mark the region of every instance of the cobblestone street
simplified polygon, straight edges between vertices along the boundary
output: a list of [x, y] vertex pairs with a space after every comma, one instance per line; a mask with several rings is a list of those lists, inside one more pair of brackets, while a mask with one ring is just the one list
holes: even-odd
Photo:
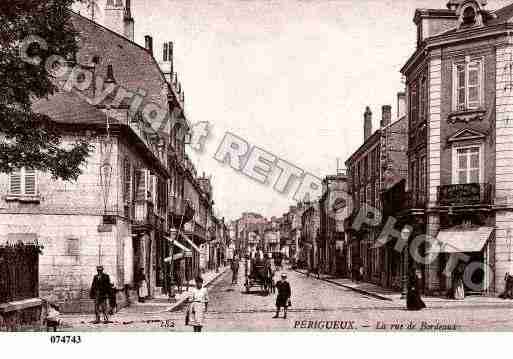
[[[231, 286], [231, 273], [229, 269], [209, 286], [210, 300], [205, 331], [284, 331], [293, 330], [336, 331], [349, 330], [366, 331], [382, 329], [395, 330], [421, 329], [430, 331], [443, 330], [471, 331], [504, 330], [513, 330], [513, 302], [486, 298], [472, 298], [459, 302], [437, 298], [425, 298], [428, 308], [419, 312], [406, 311], [404, 300], [396, 300], [390, 301], [378, 299], [292, 271], [286, 271], [292, 288], [292, 306], [287, 319], [273, 319], [275, 295], [265, 296], [255, 288], [248, 294], [244, 292], [242, 272], [237, 285]], [[112, 324], [91, 324], [92, 316], [64, 316], [69, 326], [63, 330], [84, 331], [189, 331], [193, 329], [184, 325], [184, 305], [171, 312], [166, 312], [162, 306], [155, 306], [153, 311], [149, 311], [151, 304], [142, 306], [138, 305], [124, 309], [112, 317]]]

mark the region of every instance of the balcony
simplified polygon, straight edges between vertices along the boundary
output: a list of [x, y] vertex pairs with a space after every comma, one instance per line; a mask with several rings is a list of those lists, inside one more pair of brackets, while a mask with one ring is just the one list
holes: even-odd
[[487, 183], [473, 183], [469, 184], [447, 185], [438, 187], [438, 202], [439, 206], [469, 206], [490, 205], [492, 200], [492, 186]]
[[133, 228], [135, 232], [139, 232], [143, 231], [148, 230], [156, 226], [156, 217], [154, 211], [154, 205], [150, 201], [144, 200], [140, 200], [135, 202], [135, 213], [133, 221]]
[[171, 196], [169, 199], [169, 215], [172, 227], [177, 228], [191, 221], [194, 217], [195, 211], [190, 201], [186, 199]]

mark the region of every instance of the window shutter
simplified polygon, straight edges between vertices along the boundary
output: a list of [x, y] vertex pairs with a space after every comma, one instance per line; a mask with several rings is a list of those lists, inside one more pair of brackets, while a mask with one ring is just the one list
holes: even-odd
[[13, 171], [10, 176], [10, 193], [13, 194], [21, 194], [21, 172], [18, 168], [17, 170]]
[[124, 178], [123, 193], [123, 197], [124, 203], [130, 203], [131, 197], [131, 167], [130, 163], [128, 159], [125, 159], [124, 164]]
[[25, 194], [28, 195], [35, 195], [36, 193], [36, 171], [33, 169], [24, 168], [25, 174], [25, 179], [24, 177], [25, 183]]
[[136, 183], [136, 199], [137, 201], [141, 201], [146, 200], [146, 171], [143, 169], [138, 169], [136, 172], [136, 177], [135, 175]]
[[481, 66], [479, 61], [474, 61], [469, 63], [468, 70], [468, 102], [469, 108], [475, 108], [479, 107], [480, 101], [480, 70]]
[[457, 109], [460, 110], [464, 110], [466, 107], [466, 89], [465, 68], [465, 64], [461, 64], [457, 66]]

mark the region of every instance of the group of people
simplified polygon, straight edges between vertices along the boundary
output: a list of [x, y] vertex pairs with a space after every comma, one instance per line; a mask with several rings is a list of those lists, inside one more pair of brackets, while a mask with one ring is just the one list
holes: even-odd
[[[95, 300], [95, 319], [94, 323], [100, 323], [102, 318], [104, 323], [108, 323], [109, 316], [115, 307], [115, 290], [108, 274], [104, 272], [104, 269], [101, 265], [96, 267], [98, 273], [94, 276], [90, 291], [90, 298]], [[195, 277], [195, 285], [188, 299], [188, 305], [185, 314], [185, 324], [193, 327], [194, 332], [201, 332], [205, 322], [205, 315], [208, 310], [208, 306], [209, 298], [207, 289], [201, 276]], [[283, 318], [287, 318], [287, 308], [291, 306], [291, 287], [287, 280], [287, 276], [284, 272], [279, 280], [275, 285], [277, 292], [276, 303], [276, 312], [273, 318], [278, 318], [282, 308], [284, 313]], [[146, 278], [142, 269], [137, 274], [135, 280], [138, 285], [138, 291], [139, 301], [143, 302], [148, 295], [148, 291]], [[239, 263], [240, 261], [237, 256], [231, 261], [232, 277], [232, 283], [236, 285], [238, 278]], [[110, 311], [107, 309], [110, 305]]]

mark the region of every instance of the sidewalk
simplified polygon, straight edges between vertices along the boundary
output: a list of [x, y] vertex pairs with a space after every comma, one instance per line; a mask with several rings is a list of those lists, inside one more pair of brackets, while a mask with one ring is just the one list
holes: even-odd
[[[339, 286], [349, 289], [367, 296], [387, 301], [398, 302], [404, 303], [405, 299], [401, 297], [401, 293], [387, 289], [371, 283], [364, 282], [356, 283], [347, 278], [339, 278], [324, 274], [321, 274], [318, 279], [317, 274], [310, 274], [310, 278], [317, 279]], [[463, 301], [458, 301], [442, 297], [431, 297], [427, 296], [422, 298], [426, 304], [430, 303], [435, 306], [462, 306], [471, 305], [494, 306], [509, 306], [513, 307], [513, 301], [504, 300], [496, 297], [476, 296], [467, 296]], [[306, 276], [307, 271], [302, 269], [296, 269], [296, 272], [300, 273]]]
[[[167, 295], [159, 295], [143, 303], [134, 302], [129, 306], [121, 309], [109, 318], [110, 323], [104, 324], [93, 324], [94, 314], [62, 314], [60, 317], [64, 324], [61, 330], [67, 330], [71, 329], [76, 330], [121, 329], [127, 329], [140, 327], [140, 324], [160, 323], [167, 312], [169, 314], [184, 304], [194, 285], [191, 280], [189, 291], [183, 291], [181, 294], [177, 293], [174, 301], [170, 302]], [[229, 266], [219, 268], [219, 272], [211, 271], [201, 274], [204, 281], [204, 286], [208, 287], [212, 284], [228, 270]]]

